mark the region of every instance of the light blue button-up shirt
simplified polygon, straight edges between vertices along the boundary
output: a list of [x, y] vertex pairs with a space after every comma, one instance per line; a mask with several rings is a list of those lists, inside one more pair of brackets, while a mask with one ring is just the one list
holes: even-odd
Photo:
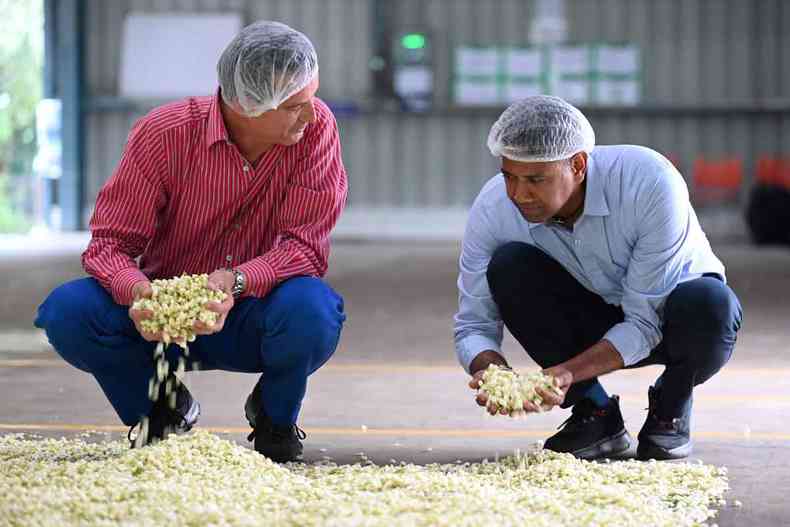
[[503, 322], [489, 290], [486, 273], [490, 259], [496, 248], [510, 241], [524, 242], [538, 247], [556, 260], [587, 289], [599, 295], [609, 304], [621, 306], [625, 316], [624, 321], [613, 326], [604, 336], [620, 353], [626, 366], [645, 358], [662, 339], [662, 313], [665, 300], [679, 283], [699, 277], [702, 273], [716, 273], [724, 277], [724, 266], [714, 254], [689, 201], [688, 189], [683, 178], [669, 161], [653, 150], [639, 145], [596, 146], [588, 158], [586, 192], [583, 212], [571, 231], [558, 225], [528, 222], [507, 196], [504, 178], [500, 173], [487, 182], [473, 204], [467, 222], [460, 260], [459, 288], [459, 309], [455, 317], [454, 332], [457, 357], [467, 372], [473, 359], [482, 351], [493, 350], [501, 353]]

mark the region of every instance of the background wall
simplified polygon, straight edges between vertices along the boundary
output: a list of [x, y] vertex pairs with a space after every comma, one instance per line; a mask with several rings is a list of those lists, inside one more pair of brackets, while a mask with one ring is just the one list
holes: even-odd
[[[360, 113], [337, 111], [350, 181], [351, 208], [395, 208], [460, 209], [469, 205], [484, 181], [496, 172], [496, 164], [483, 145], [489, 128], [503, 108], [454, 108], [449, 101], [452, 49], [457, 45], [526, 45], [536, 6], [533, 0], [403, 0], [396, 2], [361, 0], [116, 0], [87, 0], [85, 5], [86, 143], [84, 202], [87, 216], [100, 186], [112, 174], [131, 124], [154, 104], [117, 98], [122, 19], [129, 11], [240, 11], [246, 23], [259, 19], [278, 19], [306, 33], [316, 45], [321, 63], [321, 97], [332, 103], [356, 103]], [[693, 188], [693, 162], [700, 157], [712, 160], [732, 158], [742, 159], [743, 181], [735, 198], [710, 208], [731, 212], [731, 223], [739, 221], [758, 157], [790, 155], [790, 31], [790, 3], [774, 0], [566, 0], [569, 41], [629, 41], [641, 46], [643, 63], [643, 103], [633, 108], [583, 108], [597, 132], [598, 143], [636, 143], [650, 146], [672, 157]], [[433, 40], [436, 88], [433, 111], [409, 115], [375, 97], [369, 61], [376, 52], [375, 34], [383, 27], [392, 29], [417, 27], [429, 30]]]

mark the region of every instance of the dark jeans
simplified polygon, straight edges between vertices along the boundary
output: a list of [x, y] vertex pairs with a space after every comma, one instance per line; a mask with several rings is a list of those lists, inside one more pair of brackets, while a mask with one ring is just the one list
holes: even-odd
[[[262, 405], [275, 424], [295, 423], [306, 389], [307, 377], [325, 363], [335, 350], [345, 317], [342, 298], [320, 279], [308, 277], [296, 277], [281, 283], [264, 298], [244, 298], [234, 305], [221, 331], [211, 335], [200, 336], [189, 345], [188, 369], [198, 363], [201, 370], [211, 369], [264, 374], [266, 380], [262, 384]], [[148, 397], [148, 383], [154, 373], [153, 352], [156, 344], [143, 340], [128, 315], [128, 307], [116, 304], [104, 288], [92, 277], [65, 283], [54, 290], [39, 308], [35, 326], [44, 329], [55, 350], [70, 364], [93, 375], [123, 422], [130, 426], [150, 412], [151, 403]], [[175, 369], [180, 352], [175, 344], [165, 350], [171, 369]]]
[[[542, 367], [550, 367], [571, 359], [599, 341], [612, 326], [624, 320], [623, 309], [605, 302], [603, 298], [585, 288], [555, 260], [534, 246], [519, 242], [510, 242], [498, 248], [491, 259], [487, 272], [488, 283], [505, 325], [532, 358]], [[742, 310], [736, 295], [715, 273], [679, 284], [667, 298], [663, 315], [663, 339], [647, 358], [629, 367], [662, 364], [667, 367], [657, 382], [661, 389], [659, 416], [678, 416], [692, 395], [693, 387], [706, 381], [717, 372], [731, 357], [742, 318]], [[574, 404], [599, 380], [591, 379], [573, 385], [566, 396], [565, 408]]]

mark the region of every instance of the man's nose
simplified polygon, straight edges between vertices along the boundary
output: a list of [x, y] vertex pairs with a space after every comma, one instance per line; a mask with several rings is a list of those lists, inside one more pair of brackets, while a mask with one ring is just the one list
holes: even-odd
[[314, 123], [316, 120], [316, 112], [313, 99], [304, 107], [300, 120], [306, 123]]
[[516, 184], [514, 195], [515, 200], [519, 203], [529, 203], [534, 201], [534, 196], [531, 191], [527, 183], [520, 182]]

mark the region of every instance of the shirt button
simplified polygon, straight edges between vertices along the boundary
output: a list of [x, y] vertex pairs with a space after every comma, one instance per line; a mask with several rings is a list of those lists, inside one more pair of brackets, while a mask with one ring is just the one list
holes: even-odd
[[243, 167], [243, 171], [245, 172], [249, 172], [250, 168], [249, 166], [245, 164]]
[[238, 224], [233, 224], [233, 228], [234, 230], [238, 230], [240, 229], [240, 225]]
[[577, 247], [579, 247], [581, 244], [580, 240], [576, 239], [575, 241], [574, 239], [574, 245]]

